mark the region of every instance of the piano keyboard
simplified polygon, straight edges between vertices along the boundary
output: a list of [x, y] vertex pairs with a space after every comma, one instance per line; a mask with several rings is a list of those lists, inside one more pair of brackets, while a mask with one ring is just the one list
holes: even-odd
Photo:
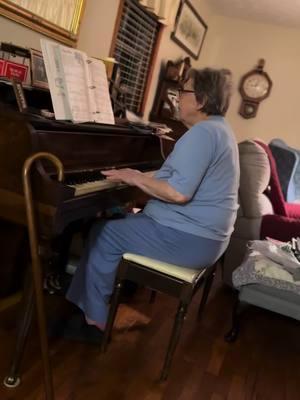
[[[86, 194], [113, 188], [115, 189], [120, 188], [127, 186], [127, 184], [120, 182], [113, 181], [106, 179], [106, 177], [100, 173], [99, 174], [98, 179], [93, 181], [79, 183], [77, 184], [68, 184], [67, 186], [71, 187], [75, 189], [75, 197], [80, 196]], [[156, 172], [155, 170], [151, 171], [144, 172], [145, 175], [150, 175]]]

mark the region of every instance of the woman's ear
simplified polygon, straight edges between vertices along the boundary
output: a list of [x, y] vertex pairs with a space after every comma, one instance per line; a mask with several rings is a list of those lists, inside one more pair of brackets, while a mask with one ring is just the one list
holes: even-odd
[[205, 105], [207, 101], [207, 99], [205, 96], [201, 102], [200, 103], [197, 99], [197, 111], [202, 111], [202, 110]]
[[197, 102], [197, 111], [202, 111], [202, 110], [204, 106], [204, 104], [202, 103]]

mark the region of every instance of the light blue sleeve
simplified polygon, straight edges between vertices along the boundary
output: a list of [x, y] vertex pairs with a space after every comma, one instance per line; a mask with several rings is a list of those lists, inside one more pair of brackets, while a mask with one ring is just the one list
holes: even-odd
[[170, 185], [178, 192], [188, 197], [192, 197], [199, 186], [213, 158], [214, 151], [213, 132], [205, 126], [202, 122], [201, 125], [196, 125], [187, 132], [177, 143], [167, 162], [171, 168], [171, 175], [167, 180]]

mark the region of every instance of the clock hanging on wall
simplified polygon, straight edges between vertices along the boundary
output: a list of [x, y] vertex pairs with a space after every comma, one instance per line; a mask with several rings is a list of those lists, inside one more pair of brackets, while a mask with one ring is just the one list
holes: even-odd
[[268, 97], [270, 93], [272, 86], [272, 82], [269, 76], [263, 69], [265, 64], [265, 60], [261, 59], [255, 69], [250, 71], [244, 75], [241, 79], [239, 89], [240, 93], [242, 97], [242, 102], [239, 111], [240, 115], [245, 118], [252, 118], [256, 116], [257, 112], [260, 102]]

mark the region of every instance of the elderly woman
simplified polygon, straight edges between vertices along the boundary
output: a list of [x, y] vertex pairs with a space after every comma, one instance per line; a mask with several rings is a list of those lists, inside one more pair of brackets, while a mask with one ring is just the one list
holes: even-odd
[[107, 318], [109, 298], [112, 292], [117, 269], [123, 254], [129, 252], [160, 260], [168, 263], [199, 269], [211, 265], [220, 257], [227, 247], [236, 217], [238, 206], [239, 163], [237, 147], [234, 135], [224, 116], [229, 106], [230, 94], [230, 72], [226, 70], [207, 69], [194, 70], [180, 92], [179, 106], [181, 119], [189, 129], [177, 142], [172, 152], [152, 178], [136, 170], [128, 169], [112, 170], [103, 172], [109, 179], [122, 181], [129, 185], [136, 186], [152, 197], [141, 214], [129, 214], [123, 219], [98, 223], [92, 228], [86, 249], [66, 297], [84, 311], [87, 322], [103, 330]]

